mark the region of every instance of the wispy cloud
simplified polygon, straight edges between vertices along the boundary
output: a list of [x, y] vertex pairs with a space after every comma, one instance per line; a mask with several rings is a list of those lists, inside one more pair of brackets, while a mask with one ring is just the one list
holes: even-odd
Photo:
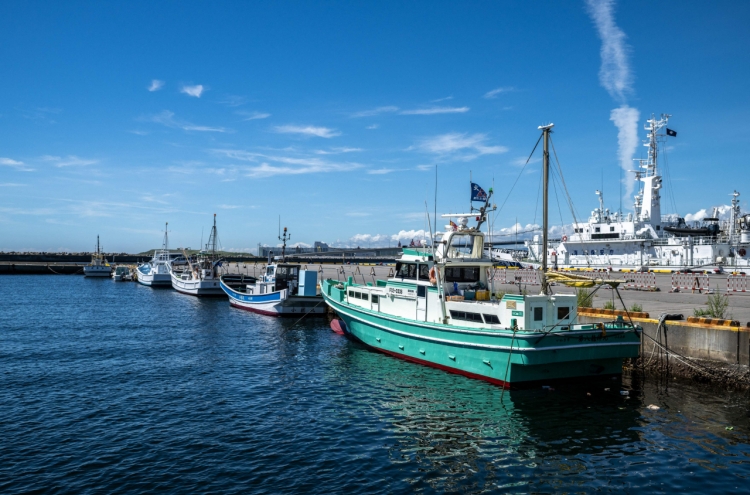
[[0, 187], [21, 187], [26, 186], [26, 184], [14, 183], [0, 183]]
[[498, 97], [498, 95], [502, 94], [503, 93], [515, 91], [515, 88], [511, 87], [498, 87], [484, 94], [483, 97], [487, 99], [494, 99]]
[[430, 108], [417, 109], [409, 110], [405, 110], [400, 112], [401, 115], [431, 115], [442, 114], [465, 113], [471, 109], [468, 107], [432, 107]]
[[367, 174], [374, 175], [383, 175], [391, 173], [397, 171], [396, 169], [385, 168], [382, 168], [378, 169], [371, 169], [367, 171]]
[[234, 113], [243, 117], [242, 121], [249, 121], [253, 120], [264, 119], [270, 117], [271, 115], [270, 113], [266, 113], [255, 111], [251, 112], [247, 111], [236, 111]]
[[26, 172], [30, 172], [35, 170], [27, 166], [24, 162], [4, 157], [0, 157], [0, 165], [5, 166], [11, 167], [19, 171]]
[[180, 120], [174, 118], [175, 113], [166, 110], [158, 114], [150, 116], [146, 120], [164, 125], [173, 128], [179, 128], [187, 131], [210, 132], [219, 132], [221, 133], [232, 132], [231, 130], [223, 127], [215, 127], [198, 125], [188, 122]]
[[221, 209], [238, 209], [242, 207], [243, 206], [237, 205], [221, 204], [217, 206], [217, 207]]
[[436, 103], [444, 101], [451, 100], [455, 97], [452, 96], [448, 96], [446, 97], [440, 98], [433, 100], [431, 100], [431, 103]]
[[55, 124], [56, 122], [51, 116], [62, 113], [62, 109], [58, 108], [40, 107], [36, 107], [31, 109], [21, 109], [20, 111], [22, 116], [27, 119], [34, 121], [43, 122], [50, 124]]
[[533, 157], [530, 159], [526, 157], [521, 156], [514, 159], [510, 162], [512, 166], [520, 167], [524, 166], [527, 162], [529, 159], [528, 163], [533, 164], [541, 161], [541, 158], [535, 158]]
[[154, 92], [159, 90], [165, 85], [164, 81], [156, 79], [152, 79], [151, 83], [147, 89], [149, 90], [147, 91]]
[[313, 153], [320, 155], [327, 155], [347, 153], [358, 152], [364, 151], [360, 148], [338, 147], [334, 147], [327, 150], [315, 150]]
[[224, 156], [231, 159], [245, 161], [259, 164], [242, 168], [248, 177], [268, 177], [278, 175], [295, 175], [316, 173], [345, 172], [363, 168], [361, 164], [354, 162], [334, 162], [313, 156], [290, 156], [252, 152], [243, 150], [227, 149], [213, 149], [213, 153]]
[[627, 94], [632, 91], [632, 83], [633, 77], [629, 65], [628, 56], [630, 49], [626, 42], [626, 35], [616, 24], [614, 18], [614, 0], [587, 0], [588, 12], [592, 19], [602, 40], [601, 53], [602, 64], [599, 72], [600, 82], [613, 98], [620, 103], [625, 103]]
[[372, 130], [377, 129], [379, 128], [379, 124], [371, 124], [373, 125], [366, 126], [367, 131], [368, 130]]
[[399, 111], [399, 107], [390, 105], [391, 106], [383, 106], [368, 110], [361, 111], [356, 113], [352, 114], [352, 117], [370, 117], [388, 113], [394, 113]]
[[[627, 97], [633, 92], [632, 87], [633, 77], [628, 58], [630, 48], [626, 42], [626, 35], [617, 25], [614, 18], [614, 0], [587, 0], [587, 10], [595, 25], [602, 44], [600, 53], [601, 57], [601, 65], [599, 75], [600, 83], [620, 107], [611, 111], [610, 118], [618, 129], [618, 156], [621, 167], [624, 171], [628, 171], [632, 166], [632, 159], [638, 147], [638, 121], [640, 117], [638, 110], [627, 105]], [[634, 185], [632, 180], [623, 180], [626, 186], [625, 196], [629, 197], [633, 191]]]
[[474, 159], [481, 155], [494, 154], [500, 154], [508, 151], [507, 147], [498, 145], [492, 146], [485, 144], [487, 140], [487, 135], [480, 133], [470, 135], [463, 133], [449, 133], [424, 139], [416, 145], [409, 148], [425, 152], [441, 155], [452, 155], [459, 159], [466, 161]]
[[316, 137], [329, 138], [335, 137], [341, 135], [341, 132], [337, 131], [337, 130], [324, 127], [289, 125], [285, 125], [281, 126], [277, 126], [273, 128], [275, 132], [280, 133], [300, 134], [303, 135]]
[[203, 85], [183, 85], [179, 92], [189, 95], [193, 97], [200, 98], [205, 89]]
[[99, 160], [93, 159], [86, 159], [78, 157], [74, 155], [69, 155], [66, 157], [64, 157], [46, 155], [41, 157], [45, 162], [51, 162], [55, 166], [61, 168], [68, 167], [72, 167], [93, 165], [99, 163]]
[[222, 99], [218, 101], [221, 104], [225, 105], [229, 107], [236, 107], [241, 106], [249, 102], [248, 97], [236, 95], [225, 95]]

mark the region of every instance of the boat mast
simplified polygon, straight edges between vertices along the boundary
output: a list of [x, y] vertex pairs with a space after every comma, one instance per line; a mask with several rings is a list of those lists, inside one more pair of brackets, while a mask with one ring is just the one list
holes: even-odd
[[545, 295], [549, 295], [549, 287], [546, 279], [547, 265], [548, 237], [548, 193], [549, 171], [549, 135], [554, 124], [550, 124], [545, 126], [540, 126], [537, 128], [543, 131], [543, 222], [542, 245], [542, 289], [541, 293]]
[[282, 248], [282, 262], [286, 261], [285, 260], [285, 254], [286, 242], [291, 236], [287, 234], [287, 229], [285, 226], [283, 230], [283, 235], [279, 235], [278, 239], [283, 241]]

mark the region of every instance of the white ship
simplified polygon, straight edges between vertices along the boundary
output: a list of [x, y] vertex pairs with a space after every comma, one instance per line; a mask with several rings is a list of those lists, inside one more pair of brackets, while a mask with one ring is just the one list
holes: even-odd
[[[662, 179], [658, 167], [659, 144], [666, 142], [666, 136], [658, 131], [666, 126], [670, 115], [663, 114], [658, 120], [652, 116], [647, 122], [648, 139], [643, 143], [648, 149], [647, 158], [638, 160], [640, 170], [635, 171], [635, 179], [642, 185], [634, 197], [634, 212], [626, 215], [605, 209], [603, 195], [600, 191], [595, 191], [599, 198], [599, 208], [593, 210], [587, 223], [573, 222], [573, 232], [563, 235], [560, 241], [548, 244], [547, 251], [553, 267], [560, 269], [601, 269], [617, 271], [675, 271], [694, 269], [719, 271], [750, 268], [750, 214], [741, 215], [738, 191], [733, 192], [729, 219], [721, 221], [718, 217], [718, 209], [714, 208], [713, 216], [688, 225], [683, 218], [661, 214], [661, 197]], [[536, 261], [542, 258], [542, 243], [537, 235], [533, 240], [526, 242], [530, 259]], [[667, 135], [677, 135], [674, 131], [667, 130]]]
[[112, 268], [106, 261], [101, 252], [99, 240], [99, 236], [97, 236], [97, 247], [96, 251], [92, 256], [92, 262], [84, 267], [84, 275], [87, 277], [109, 277], [111, 273]]
[[219, 259], [216, 252], [217, 240], [216, 217], [214, 213], [214, 222], [208, 242], [204, 250], [199, 253], [196, 261], [192, 262], [186, 252], [187, 266], [180, 270], [175, 264], [169, 264], [172, 287], [182, 293], [202, 297], [227, 297], [220, 285], [220, 278], [219, 269], [222, 263]]
[[172, 280], [169, 266], [174, 257], [170, 254], [168, 246], [168, 232], [167, 230], [168, 224], [166, 222], [162, 250], [154, 252], [153, 258], [149, 261], [138, 266], [137, 271], [137, 280], [141, 285], [170, 287], [172, 284]]

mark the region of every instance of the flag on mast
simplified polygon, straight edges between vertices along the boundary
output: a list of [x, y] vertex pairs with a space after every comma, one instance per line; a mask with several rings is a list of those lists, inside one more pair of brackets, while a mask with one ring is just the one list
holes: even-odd
[[486, 202], [488, 198], [486, 193], [478, 184], [471, 182], [471, 201], [481, 201]]
[[677, 132], [671, 129], [667, 128], [666, 130], [666, 134], [669, 136], [673, 137], [677, 137]]

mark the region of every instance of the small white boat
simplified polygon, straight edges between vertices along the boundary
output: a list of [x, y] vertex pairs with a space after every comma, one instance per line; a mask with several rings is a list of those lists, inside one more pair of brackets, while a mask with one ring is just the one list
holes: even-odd
[[143, 285], [150, 286], [159, 286], [170, 287], [172, 283], [169, 265], [175, 256], [169, 252], [168, 245], [168, 233], [167, 229], [168, 225], [166, 222], [162, 250], [154, 252], [153, 258], [149, 261], [138, 266], [137, 271], [137, 281]]
[[214, 223], [205, 250], [200, 252], [195, 262], [191, 261], [187, 253], [183, 253], [188, 262], [186, 267], [182, 269], [171, 263], [167, 265], [170, 273], [172, 287], [179, 292], [190, 295], [201, 297], [225, 297], [226, 295], [220, 286], [220, 278], [219, 269], [222, 264], [216, 253], [217, 237], [216, 220], [214, 215]]
[[115, 269], [112, 273], [112, 278], [116, 281], [132, 281], [132, 276], [130, 271], [130, 267], [121, 265], [115, 267]]
[[112, 267], [107, 263], [101, 252], [99, 240], [99, 236], [97, 236], [97, 250], [92, 256], [92, 262], [84, 267], [84, 275], [87, 277], [109, 277], [111, 273]]
[[269, 262], [265, 274], [256, 280], [251, 277], [228, 275], [221, 277], [221, 288], [229, 297], [230, 304], [234, 307], [269, 316], [298, 316], [306, 314], [315, 315], [326, 315], [327, 307], [324, 303], [323, 297], [317, 293], [317, 272], [310, 270], [301, 270], [300, 265], [284, 263], [287, 232], [286, 226], [284, 232], [282, 252], [282, 263], [272, 264], [269, 253]]

